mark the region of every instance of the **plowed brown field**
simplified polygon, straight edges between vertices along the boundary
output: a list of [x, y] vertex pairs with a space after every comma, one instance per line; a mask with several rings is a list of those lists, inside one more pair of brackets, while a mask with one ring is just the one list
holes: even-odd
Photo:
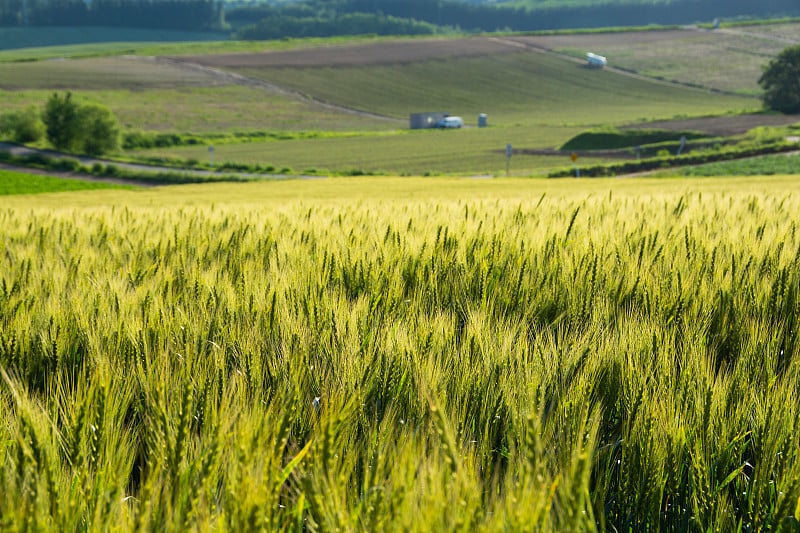
[[554, 50], [577, 47], [591, 47], [601, 49], [607, 46], [628, 46], [671, 42], [696, 36], [699, 32], [692, 30], [665, 30], [663, 31], [645, 31], [574, 34], [519, 36], [509, 37], [509, 39], [530, 45], [538, 46], [542, 48]]
[[309, 67], [360, 66], [410, 63], [434, 59], [475, 57], [519, 51], [513, 45], [482, 37], [464, 39], [439, 39], [403, 40], [375, 43], [337, 46], [259, 53], [248, 53], [175, 57], [174, 59], [218, 68]]

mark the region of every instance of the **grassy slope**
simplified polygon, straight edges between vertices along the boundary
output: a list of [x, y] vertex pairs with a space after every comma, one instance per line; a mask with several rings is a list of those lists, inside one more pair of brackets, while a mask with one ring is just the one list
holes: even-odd
[[[258, 88], [242, 86], [222, 86], [218, 87], [187, 87], [172, 89], [152, 89], [140, 91], [98, 89], [75, 92], [76, 100], [100, 103], [111, 108], [119, 118], [124, 127], [132, 129], [189, 132], [195, 133], [252, 130], [378, 130], [394, 127], [391, 123], [334, 111], [286, 97]], [[53, 91], [45, 90], [0, 91], [4, 109], [16, 109], [29, 105], [42, 105]]]
[[0, 195], [37, 194], [41, 193], [109, 189], [132, 188], [127, 186], [74, 179], [67, 179], [0, 169]]

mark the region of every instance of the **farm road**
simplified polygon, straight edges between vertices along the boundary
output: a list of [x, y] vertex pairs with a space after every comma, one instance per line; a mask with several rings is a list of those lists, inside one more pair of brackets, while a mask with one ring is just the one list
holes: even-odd
[[[123, 162], [63, 153], [50, 150], [42, 150], [9, 143], [0, 142], [0, 151], [8, 152], [16, 156], [42, 155], [53, 158], [78, 160], [82, 165], [89, 166], [98, 163], [105, 165], [113, 165], [121, 169], [150, 174], [167, 173], [180, 173], [191, 177], [206, 178], [212, 177], [231, 176], [251, 180], [319, 179], [325, 178], [320, 176], [272, 174], [268, 175], [227, 171], [222, 173], [214, 171], [188, 169]], [[53, 170], [40, 170], [24, 167], [26, 172], [47, 174], [48, 175], [82, 180], [134, 185], [149, 187], [163, 184], [156, 181], [147, 180], [122, 179], [110, 177], [99, 177], [86, 174]], [[9, 168], [21, 168], [10, 165], [4, 165]]]

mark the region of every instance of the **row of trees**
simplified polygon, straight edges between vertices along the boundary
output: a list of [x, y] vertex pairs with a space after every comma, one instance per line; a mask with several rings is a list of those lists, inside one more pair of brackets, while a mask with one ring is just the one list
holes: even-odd
[[[30, 25], [96, 25], [189, 30], [222, 29], [227, 19], [235, 26], [256, 24], [266, 19], [273, 22], [282, 19], [279, 25], [286, 29], [279, 37], [295, 37], [307, 34], [310, 24], [306, 19], [314, 19], [328, 29], [341, 16], [360, 14], [382, 15], [427, 23], [437, 26], [450, 26], [472, 31], [491, 31], [499, 29], [528, 30], [650, 24], [679, 24], [712, 19], [716, 17], [800, 15], [800, 4], [795, 0], [675, 0], [667, 2], [605, 2], [594, 5], [567, 5], [541, 8], [523, 7], [515, 3], [511, 5], [450, 0], [310, 0], [280, 4], [276, 7], [236, 8], [224, 13], [222, 0], [0, 0], [0, 26]], [[372, 29], [379, 19], [363, 17], [363, 26], [355, 33], [375, 33]]]
[[106, 26], [190, 30], [196, 31], [218, 29], [224, 27], [224, 16], [222, 0], [12, 0], [0, 0], [0, 25], [13, 26], [28, 24], [36, 26]]
[[388, 16], [377, 14], [356, 13], [339, 16], [335, 18], [272, 16], [261, 19], [258, 23], [242, 27], [234, 33], [234, 39], [255, 40], [278, 39], [288, 35], [295, 37], [325, 37], [341, 35], [356, 35], [365, 34], [388, 35], [430, 35], [438, 32], [439, 28], [432, 24], [411, 19]]
[[449, 26], [471, 31], [490, 31], [505, 29], [521, 31], [569, 28], [661, 24], [682, 24], [705, 20], [709, 21], [718, 17], [800, 15], [800, 4], [795, 0], [763, 0], [756, 2], [749, 0], [676, 0], [669, 2], [635, 3], [605, 2], [590, 6], [567, 5], [556, 7], [530, 8], [500, 4], [476, 4], [450, 0], [307, 0], [303, 2], [272, 7], [244, 8], [232, 9], [226, 13], [226, 20], [234, 25], [253, 24], [263, 19], [290, 18], [336, 19], [348, 14], [359, 13], [380, 14], [400, 18], [426, 22], [438, 26]]
[[45, 136], [51, 145], [58, 150], [95, 155], [100, 155], [119, 148], [120, 130], [116, 117], [108, 108], [95, 104], [80, 104], [73, 99], [70, 92], [63, 95], [55, 93], [49, 98], [43, 111], [34, 105], [19, 111], [6, 113], [0, 116], [0, 134], [16, 142], [23, 143], [39, 142]]

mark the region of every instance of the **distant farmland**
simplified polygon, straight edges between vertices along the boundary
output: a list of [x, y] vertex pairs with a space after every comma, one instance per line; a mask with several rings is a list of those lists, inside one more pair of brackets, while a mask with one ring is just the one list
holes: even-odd
[[[757, 106], [753, 100], [731, 97], [625, 76], [612, 72], [587, 69], [581, 64], [536, 51], [520, 51], [512, 44], [507, 44], [500, 54], [490, 50], [478, 57], [443, 57], [437, 53], [427, 60], [405, 62], [392, 60], [378, 65], [369, 47], [349, 51], [348, 55], [363, 58], [361, 64], [350, 62], [344, 66], [306, 66], [310, 62], [301, 52], [282, 52], [263, 54], [261, 66], [257, 56], [213, 56], [191, 59], [280, 85], [319, 100], [353, 108], [401, 118], [412, 112], [438, 109], [469, 116], [487, 112], [495, 124], [595, 124], [667, 118], [677, 115], [711, 114]], [[495, 41], [484, 39], [485, 45], [493, 49], [498, 45]], [[297, 66], [286, 66], [294, 59]], [[458, 40], [450, 45], [456, 48]]]
[[[250, 79], [257, 79], [317, 101], [394, 118], [404, 122], [412, 111], [440, 110], [463, 116], [468, 127], [476, 123], [478, 113], [488, 113], [490, 128], [483, 130], [350, 138], [321, 138], [310, 140], [219, 146], [217, 160], [288, 166], [299, 171], [306, 168], [339, 171], [350, 169], [396, 173], [498, 172], [505, 167], [503, 149], [507, 143], [520, 148], [555, 148], [583, 129], [600, 126], [644, 123], [658, 119], [713, 115], [759, 108], [759, 102], [752, 98], [724, 95], [607, 70], [586, 69], [582, 63], [542, 51], [520, 49], [520, 44], [503, 39], [434, 40], [427, 49], [418, 41], [355, 45], [331, 48], [248, 54], [177, 57], [173, 59], [234, 72]], [[516, 155], [511, 166], [515, 172], [534, 172], [570, 164], [567, 158]], [[200, 160], [205, 159], [204, 147], [187, 147], [150, 151], [148, 155], [167, 155]]]
[[[670, 121], [681, 120], [680, 127], [726, 135], [773, 122], [770, 116], [739, 116], [744, 111], [759, 111], [761, 104], [752, 90], [762, 65], [781, 48], [793, 24], [729, 28], [721, 31], [682, 30], [554, 35], [408, 39], [343, 39], [276, 42], [131, 45], [138, 53], [156, 57], [122, 55], [121, 45], [109, 45], [105, 52], [93, 45], [59, 48], [59, 53], [104, 56], [57, 60], [49, 50], [16, 51], [0, 55], [0, 97], [8, 110], [42, 103], [54, 89], [72, 90], [78, 100], [106, 104], [117, 114], [126, 130], [228, 135], [232, 132], [316, 131], [308, 137], [268, 135], [269, 142], [238, 142], [232, 135], [215, 147], [215, 162], [273, 165], [277, 169], [381, 172], [402, 174], [449, 173], [491, 174], [505, 171], [504, 146], [511, 143], [515, 150], [511, 171], [520, 174], [538, 173], [571, 164], [564, 154], [545, 154], [583, 130], [601, 127], [654, 127], [673, 129]], [[468, 131], [412, 134], [405, 130], [409, 113], [440, 110], [464, 117]], [[170, 156], [185, 160], [208, 161], [207, 145], [165, 147], [131, 155]], [[739, 61], [733, 32], [756, 33], [759, 46], [751, 45], [746, 61]], [[589, 49], [609, 56], [610, 68], [602, 70], [585, 69], [583, 55]], [[489, 114], [489, 129], [474, 129], [479, 112]], [[703, 65], [697, 55], [713, 56], [714, 65]], [[592, 164], [603, 160], [581, 155], [581, 163]], [[354, 135], [328, 135], [324, 132], [358, 132]], [[25, 61], [44, 57], [52, 60]]]

